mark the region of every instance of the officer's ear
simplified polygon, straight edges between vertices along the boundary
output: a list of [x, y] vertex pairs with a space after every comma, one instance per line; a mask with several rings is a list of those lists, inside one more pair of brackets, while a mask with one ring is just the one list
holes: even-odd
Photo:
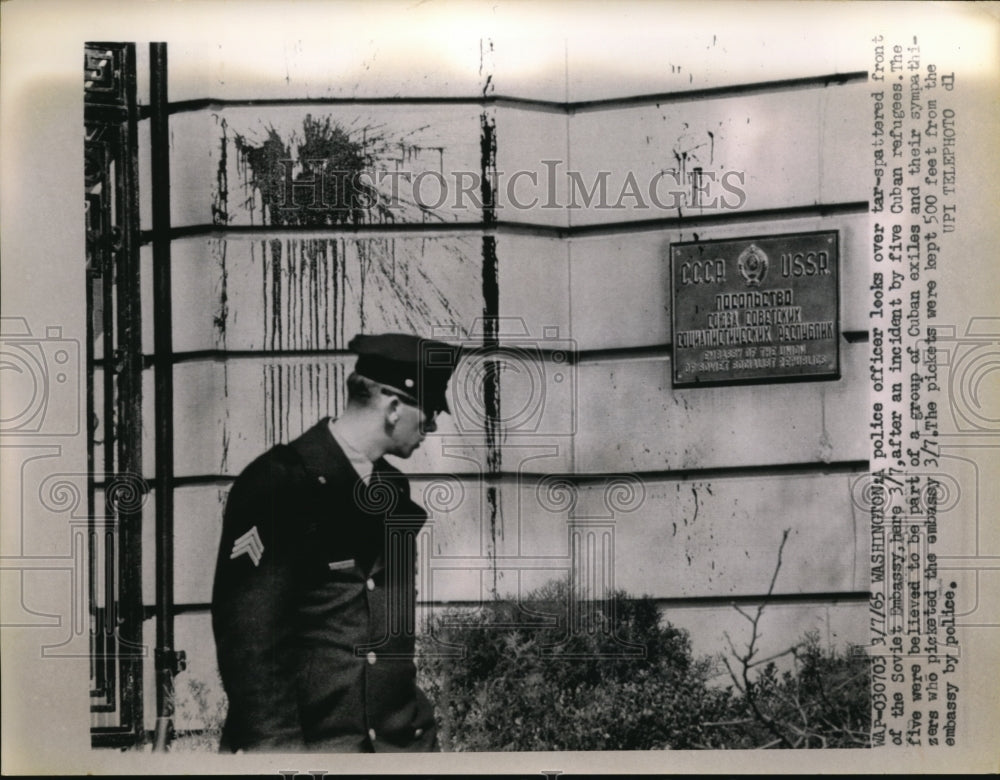
[[386, 396], [389, 400], [385, 408], [386, 419], [390, 424], [395, 425], [399, 420], [400, 415], [399, 410], [401, 399], [392, 395], [388, 395]]

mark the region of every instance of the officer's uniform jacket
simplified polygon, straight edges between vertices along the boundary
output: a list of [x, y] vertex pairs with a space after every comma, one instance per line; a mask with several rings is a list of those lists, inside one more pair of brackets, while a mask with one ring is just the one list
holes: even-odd
[[415, 682], [414, 648], [415, 596], [415, 536], [427, 514], [410, 499], [407, 479], [382, 459], [375, 463], [368, 486], [360, 478], [323, 420], [289, 445], [276, 446], [250, 464], [237, 479], [227, 500], [213, 592], [212, 615], [219, 667], [229, 703], [221, 750], [418, 751], [436, 749], [433, 710]]

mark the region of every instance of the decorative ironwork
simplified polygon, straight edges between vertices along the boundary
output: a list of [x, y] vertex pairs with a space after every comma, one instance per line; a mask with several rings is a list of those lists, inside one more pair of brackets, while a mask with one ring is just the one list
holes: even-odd
[[[98, 491], [108, 492], [120, 476], [143, 473], [140, 430], [142, 353], [140, 340], [136, 64], [134, 43], [87, 43], [84, 58], [85, 130], [84, 159], [84, 191], [86, 242], [88, 461], [87, 497], [89, 574], [88, 595], [91, 626], [91, 734], [94, 747], [140, 744], [145, 738], [142, 697], [141, 507], [131, 502], [97, 500]], [[112, 475], [98, 487], [94, 474]]]
[[128, 105], [128, 83], [130, 78], [134, 81], [134, 53], [132, 59], [133, 67], [128, 72], [128, 53], [126, 44], [114, 43], [88, 43], [85, 47], [84, 70], [84, 80], [85, 100], [86, 104], [99, 104], [112, 105], [127, 109]]

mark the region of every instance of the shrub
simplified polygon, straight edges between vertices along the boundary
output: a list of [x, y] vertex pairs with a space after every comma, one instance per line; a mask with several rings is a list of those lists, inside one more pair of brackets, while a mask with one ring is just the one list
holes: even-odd
[[[572, 601], [568, 582], [553, 582], [517, 601], [494, 600], [475, 610], [449, 609], [437, 615], [418, 645], [421, 684], [435, 703], [443, 749], [463, 751], [608, 750], [679, 748], [749, 748], [766, 746], [839, 747], [867, 745], [869, 717], [868, 657], [822, 650], [815, 634], [796, 645], [794, 669], [780, 674], [773, 661], [751, 680], [756, 712], [742, 689], [709, 684], [716, 670], [711, 658], [693, 659], [688, 633], [663, 622], [653, 599], [631, 597], [620, 590], [603, 602]], [[447, 657], [446, 644], [461, 649], [462, 657]], [[775, 728], [788, 739], [776, 739]]]
[[[756, 716], [736, 733], [729, 733], [733, 747], [772, 746], [777, 739], [783, 747], [808, 748], [826, 748], [870, 747], [870, 658], [856, 648], [850, 648], [846, 654], [820, 647], [818, 632], [809, 632], [794, 649], [794, 668], [780, 673], [773, 662], [768, 663], [753, 682], [751, 693], [761, 714], [774, 725], [770, 729]], [[735, 712], [741, 708], [748, 716], [753, 714], [745, 696], [734, 697]]]
[[222, 688], [221, 681], [216, 673], [207, 681], [185, 675], [176, 678], [174, 699], [175, 713], [174, 720], [176, 733], [170, 745], [170, 750], [176, 752], [217, 752], [227, 709], [227, 700]]
[[[636, 599], [618, 591], [604, 602], [571, 602], [569, 584], [557, 581], [537, 590], [519, 603], [496, 600], [475, 611], [448, 610], [436, 618], [431, 634], [437, 642], [426, 636], [421, 641], [421, 671], [424, 687], [437, 705], [443, 746], [453, 750], [602, 750], [700, 747], [709, 737], [701, 724], [726, 711], [729, 694], [708, 688], [711, 663], [692, 659], [688, 634], [669, 625], [661, 625], [658, 609], [650, 598]], [[440, 655], [442, 642], [464, 647], [464, 658], [448, 658]]]

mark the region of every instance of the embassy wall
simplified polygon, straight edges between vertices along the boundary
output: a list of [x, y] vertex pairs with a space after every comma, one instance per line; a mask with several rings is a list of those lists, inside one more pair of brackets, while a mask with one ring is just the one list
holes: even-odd
[[[420, 563], [420, 596], [428, 609], [520, 593], [575, 570], [600, 583], [658, 599], [667, 620], [690, 629], [696, 653], [721, 652], [727, 630], [738, 643], [746, 625], [731, 604], [757, 604], [766, 595], [783, 531], [790, 533], [764, 624], [763, 657], [814, 629], [832, 646], [865, 639], [868, 572], [864, 493], [868, 448], [861, 424], [867, 399], [865, 279], [867, 204], [852, 150], [866, 141], [850, 120], [863, 99], [864, 75], [841, 72], [839, 62], [766, 56], [760, 74], [729, 71], [720, 43], [689, 40], [675, 32], [639, 40], [609, 37], [613, 64], [575, 44], [489, 39], [450, 41], [419, 66], [389, 57], [386, 43], [343, 39], [247, 53], [231, 44], [212, 54], [170, 47], [172, 276], [173, 290], [176, 646], [188, 652], [188, 670], [176, 679], [180, 701], [190, 695], [184, 679], [213, 681], [215, 668], [208, 607], [222, 512], [230, 482], [255, 455], [343, 408], [342, 382], [353, 364], [345, 345], [356, 332], [413, 331], [465, 344], [471, 355], [451, 383], [453, 412], [403, 469], [411, 473], [414, 497], [430, 510]], [[832, 380], [674, 389], [671, 382], [670, 245], [679, 242], [821, 230], [839, 231], [840, 377]], [[144, 522], [144, 602], [155, 603], [152, 502]], [[144, 228], [149, 226], [147, 155], [139, 151]], [[153, 420], [152, 370], [146, 370], [144, 419]], [[151, 294], [151, 251], [145, 249], [143, 311]], [[197, 708], [180, 707], [178, 729], [197, 725]], [[147, 665], [147, 722], [155, 716], [151, 665]], [[153, 353], [151, 320], [145, 319], [144, 352]], [[692, 174], [709, 190], [698, 196], [690, 188]], [[257, 79], [235, 80], [251, 64]], [[143, 452], [154, 453], [151, 424]]]

